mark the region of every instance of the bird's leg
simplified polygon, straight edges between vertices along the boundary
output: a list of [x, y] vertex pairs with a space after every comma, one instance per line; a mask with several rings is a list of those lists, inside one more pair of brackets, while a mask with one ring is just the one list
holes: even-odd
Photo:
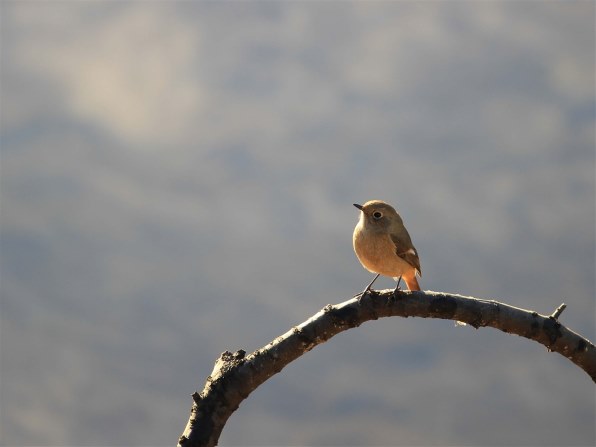
[[364, 290], [362, 293], [362, 295], [363, 295], [368, 292], [369, 292], [372, 286], [377, 279], [380, 275], [378, 272], [375, 277], [373, 279]]
[[397, 283], [396, 288], [395, 288], [393, 293], [394, 295], [394, 297], [399, 290], [400, 292], [400, 283], [402, 278], [401, 274], [397, 280]]
[[[367, 286], [360, 295], [359, 301], [367, 292], [369, 292], [372, 286], [377, 279], [380, 275], [381, 274], [377, 274], [373, 279]], [[356, 296], [358, 296], [357, 294]]]

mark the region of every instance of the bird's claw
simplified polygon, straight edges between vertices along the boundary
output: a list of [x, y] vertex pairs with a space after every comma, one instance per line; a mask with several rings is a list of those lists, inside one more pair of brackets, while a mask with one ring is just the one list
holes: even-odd
[[369, 289], [367, 289], [360, 293], [354, 296], [355, 297], [359, 297], [357, 298], [358, 304], [361, 304], [362, 300], [367, 294], [371, 294], [371, 290]]
[[393, 292], [393, 296], [396, 297], [397, 297], [397, 293], [401, 291], [402, 290], [400, 286], [401, 281], [402, 277], [401, 276], [397, 279], [397, 283], [395, 288]]

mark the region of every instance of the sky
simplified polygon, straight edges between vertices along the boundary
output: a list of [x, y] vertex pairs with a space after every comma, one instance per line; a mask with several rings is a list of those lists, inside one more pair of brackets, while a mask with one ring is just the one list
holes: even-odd
[[[148, 2], [2, 0], [0, 10], [0, 446], [146, 446], [175, 444], [186, 423], [195, 389], [201, 390], [219, 354], [226, 350], [257, 350], [330, 303], [343, 302], [362, 290], [371, 278], [353, 254], [351, 236], [359, 214], [352, 204], [380, 198], [396, 206], [421, 257], [421, 288], [497, 300], [547, 315], [565, 301], [561, 323], [595, 341], [595, 195], [595, 5], [593, 1], [350, 1]], [[594, 384], [581, 369], [537, 343], [488, 328], [455, 327], [452, 321], [388, 318], [347, 331], [302, 356], [255, 391], [231, 417], [220, 438], [220, 445], [584, 446], [596, 444]], [[393, 280], [384, 277], [375, 287], [394, 287]]]

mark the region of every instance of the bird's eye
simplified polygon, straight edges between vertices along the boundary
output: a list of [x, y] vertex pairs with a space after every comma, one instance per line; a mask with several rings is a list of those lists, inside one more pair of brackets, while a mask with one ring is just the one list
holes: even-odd
[[377, 211], [376, 210], [373, 214], [373, 218], [377, 220], [379, 220], [383, 216], [381, 212]]

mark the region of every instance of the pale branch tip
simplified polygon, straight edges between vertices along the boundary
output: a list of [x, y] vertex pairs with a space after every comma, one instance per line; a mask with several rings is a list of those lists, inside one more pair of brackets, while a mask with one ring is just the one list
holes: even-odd
[[557, 321], [562, 312], [566, 309], [567, 305], [564, 303], [562, 303], [550, 316], [550, 318]]
[[185, 429], [178, 441], [179, 446], [187, 447], [210, 446], [216, 445], [222, 430], [229, 417], [246, 397], [260, 385], [300, 356], [339, 333], [358, 326], [365, 322], [391, 316], [448, 319], [467, 323], [475, 328], [490, 327], [533, 340], [545, 346], [550, 351], [563, 355], [583, 370], [596, 382], [596, 347], [586, 338], [572, 331], [559, 322], [558, 318], [567, 306], [563, 303], [550, 315], [544, 315], [492, 300], [485, 300], [453, 294], [428, 291], [402, 291], [386, 290], [367, 293], [335, 305], [328, 304], [313, 316], [249, 355], [243, 350], [223, 352], [215, 363], [213, 371], [206, 381], [203, 392], [194, 392], [191, 413]]

